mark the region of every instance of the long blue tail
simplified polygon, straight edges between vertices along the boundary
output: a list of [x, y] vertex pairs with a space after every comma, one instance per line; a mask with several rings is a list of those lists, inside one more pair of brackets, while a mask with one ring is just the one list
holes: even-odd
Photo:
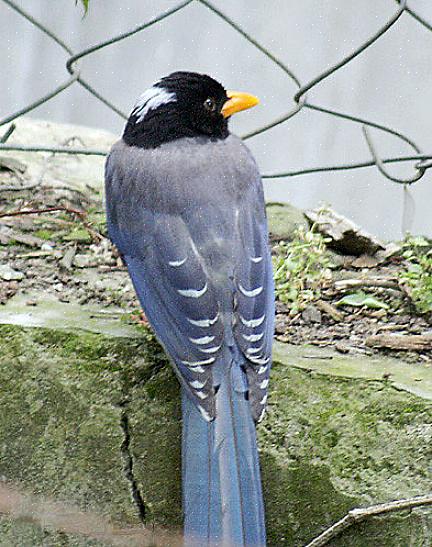
[[227, 547], [262, 547], [266, 545], [264, 514], [255, 427], [244, 390], [237, 388], [238, 383], [232, 375], [243, 374], [239, 368], [235, 366], [225, 371], [216, 398], [216, 419], [211, 422], [206, 422], [187, 395], [183, 392], [183, 427], [182, 472], [185, 546], [190, 547], [222, 546]]

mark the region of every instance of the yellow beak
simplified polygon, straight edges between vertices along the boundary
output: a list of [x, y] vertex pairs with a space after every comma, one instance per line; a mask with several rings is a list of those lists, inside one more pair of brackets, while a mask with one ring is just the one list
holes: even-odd
[[258, 98], [250, 94], [242, 92], [232, 91], [227, 91], [228, 99], [223, 106], [221, 112], [225, 118], [229, 117], [235, 113], [256, 106], [259, 102]]

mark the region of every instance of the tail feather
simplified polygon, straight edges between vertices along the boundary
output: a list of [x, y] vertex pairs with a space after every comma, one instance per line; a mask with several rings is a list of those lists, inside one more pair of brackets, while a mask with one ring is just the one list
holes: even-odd
[[216, 419], [211, 422], [206, 422], [187, 395], [183, 393], [183, 498], [185, 543], [187, 547], [221, 546], [228, 547], [263, 547], [266, 543], [263, 505], [255, 427], [250, 410], [250, 406], [243, 391], [234, 389], [231, 372], [229, 369], [224, 375], [216, 397]]

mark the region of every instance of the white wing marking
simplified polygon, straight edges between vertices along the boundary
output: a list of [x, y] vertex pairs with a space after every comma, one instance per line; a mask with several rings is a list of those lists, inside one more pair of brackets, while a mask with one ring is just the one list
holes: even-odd
[[207, 411], [202, 407], [199, 404], [198, 408], [202, 415], [205, 420], [209, 422], [211, 421], [211, 418]]
[[255, 364], [263, 365], [269, 362], [270, 360], [270, 358], [269, 357], [265, 358], [248, 355], [248, 359]]
[[263, 322], [266, 316], [265, 314], [259, 318], [255, 319], [247, 320], [240, 314], [239, 313], [241, 322], [246, 326], [252, 328], [260, 326]]
[[194, 380], [194, 381], [189, 382], [190, 386], [194, 388], [195, 389], [202, 389], [207, 381], [203, 382], [202, 382], [198, 380]]
[[213, 346], [209, 348], [199, 348], [200, 351], [204, 353], [208, 353], [209, 354], [217, 352], [221, 347], [221, 344], [217, 346]]
[[189, 340], [195, 344], [199, 345], [203, 345], [207, 344], [211, 342], [215, 339], [215, 336], [202, 336], [204, 337], [196, 338], [189, 338]]
[[189, 318], [186, 319], [191, 323], [191, 324], [196, 326], [206, 328], [204, 327], [209, 327], [212, 325], [217, 321], [219, 317], [219, 313], [217, 313], [215, 317], [213, 319], [209, 319], [193, 320]]
[[200, 296], [204, 295], [208, 288], [208, 286], [207, 281], [202, 289], [177, 289], [177, 292], [184, 297], [195, 298], [202, 297]]
[[264, 335], [264, 333], [259, 333], [261, 334], [254, 334], [246, 335], [242, 334], [242, 336], [246, 341], [251, 342], [255, 342], [260, 340]]
[[201, 365], [205, 365], [213, 363], [215, 360], [214, 356], [210, 358], [205, 360], [197, 361], [181, 361], [183, 364], [187, 366], [192, 368], [196, 367], [200, 367]]
[[169, 266], [174, 267], [178, 267], [182, 265], [186, 262], [187, 258], [186, 256], [184, 259], [180, 260], [170, 261], [168, 262]]
[[263, 290], [263, 286], [261, 286], [251, 290], [246, 290], [239, 282], [239, 289], [243, 295], [247, 296], [248, 297], [254, 297], [260, 294]]
[[263, 346], [260, 346], [255, 348], [256, 347], [247, 348], [246, 351], [247, 355], [255, 354], [261, 352], [263, 348]]

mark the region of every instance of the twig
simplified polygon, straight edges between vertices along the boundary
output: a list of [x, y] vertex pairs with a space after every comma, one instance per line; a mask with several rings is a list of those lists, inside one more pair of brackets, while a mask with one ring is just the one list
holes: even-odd
[[432, 350], [432, 335], [428, 334], [420, 335], [383, 334], [378, 334], [376, 335], [372, 335], [366, 338], [365, 343], [368, 347], [373, 347], [386, 348], [396, 350], [418, 351], [427, 350]]
[[40, 185], [38, 184], [40, 183], [33, 183], [28, 185], [22, 186], [16, 186], [8, 185], [0, 186], [0, 192], [18, 192], [27, 190], [32, 189]]
[[367, 279], [348, 279], [336, 281], [334, 284], [335, 289], [339, 291], [343, 291], [349, 289], [355, 288], [368, 287], [387, 288], [397, 290], [401, 290], [396, 280], [385, 278], [369, 278]]
[[364, 521], [370, 517], [404, 510], [422, 506], [432, 505], [432, 494], [419, 496], [371, 506], [362, 508], [356, 508], [351, 510], [342, 518], [305, 546], [306, 547], [321, 547], [328, 544], [330, 540], [341, 534], [345, 530], [355, 524]]
[[333, 320], [337, 322], [342, 321], [344, 317], [343, 313], [338, 310], [331, 304], [330, 303], [323, 300], [318, 300], [316, 303], [317, 308], [321, 311], [325, 313], [330, 316]]

